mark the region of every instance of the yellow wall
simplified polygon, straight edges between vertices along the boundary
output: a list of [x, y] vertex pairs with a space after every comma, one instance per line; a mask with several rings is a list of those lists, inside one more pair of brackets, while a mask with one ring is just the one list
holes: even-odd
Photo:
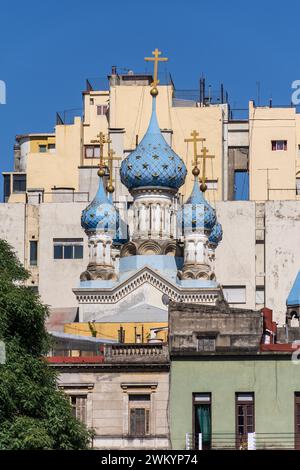
[[[137, 334], [142, 335], [142, 326], [144, 329], [144, 342], [147, 342], [147, 337], [150, 333], [150, 329], [153, 328], [168, 327], [167, 321], [162, 323], [115, 323], [92, 323], [93, 327], [97, 332], [97, 338], [102, 338], [118, 340], [118, 330], [120, 329], [121, 325], [125, 331], [125, 343], [135, 343], [135, 326]], [[64, 325], [64, 333], [83, 335], [81, 336], [92, 336], [90, 328], [88, 323], [70, 323]], [[162, 339], [164, 342], [167, 341], [167, 331], [162, 331], [157, 334], [157, 338]]]
[[[40, 153], [37, 147], [37, 153], [32, 152], [28, 155], [27, 170], [27, 188], [43, 188], [45, 192], [50, 192], [54, 186], [61, 187], [70, 187], [78, 191], [78, 167], [81, 161], [81, 118], [75, 118], [74, 125], [60, 125], [56, 126], [56, 149], [55, 153], [45, 152], [47, 153]], [[45, 202], [51, 202], [51, 195], [45, 195]]]
[[39, 145], [44, 145], [55, 144], [55, 136], [36, 136], [32, 137], [28, 137], [30, 138], [30, 152], [33, 153], [39, 153]]
[[[297, 140], [296, 131], [296, 119], [299, 121], [294, 108], [282, 108], [254, 107], [253, 102], [249, 102], [249, 109], [250, 174], [250, 200], [280, 200], [295, 199], [295, 181], [296, 169], [297, 141], [300, 137], [300, 132]], [[271, 140], [287, 140], [287, 150], [277, 151], [272, 151], [271, 146]], [[267, 175], [267, 167], [269, 170], [269, 182]]]

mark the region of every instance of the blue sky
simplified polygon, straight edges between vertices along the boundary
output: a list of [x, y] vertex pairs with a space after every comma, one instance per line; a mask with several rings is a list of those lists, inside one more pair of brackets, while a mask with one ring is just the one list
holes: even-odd
[[265, 0], [254, 0], [250, 2], [211, 0], [160, 0], [116, 0], [112, 1], [92, 0], [61, 0], [28, 1], [2, 0], [0, 4], [0, 79], [5, 81], [7, 89], [7, 105], [0, 105], [0, 171], [12, 169], [14, 136], [20, 133], [53, 131], [56, 111], [81, 107], [81, 94], [87, 77], [105, 77], [113, 65], [140, 71], [145, 71], [144, 56], [149, 54], [156, 46], [169, 57], [168, 68], [178, 89], [197, 89], [201, 73], [206, 76], [207, 82], [217, 86], [223, 81], [233, 107], [247, 107], [248, 99], [257, 99], [257, 82], [260, 82], [261, 103], [266, 103], [272, 94], [273, 104], [289, 104], [291, 95], [290, 85], [292, 81], [300, 78], [298, 21], [300, 14], [300, 2], [289, 0], [284, 2]]

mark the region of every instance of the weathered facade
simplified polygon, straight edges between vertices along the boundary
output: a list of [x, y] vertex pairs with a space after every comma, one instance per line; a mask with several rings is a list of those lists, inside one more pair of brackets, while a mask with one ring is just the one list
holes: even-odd
[[[170, 393], [170, 419], [171, 443], [173, 449], [197, 448], [208, 449], [264, 449], [299, 448], [300, 441], [298, 428], [299, 420], [300, 375], [299, 362], [292, 360], [293, 347], [286, 343], [287, 339], [285, 330], [278, 331], [277, 335], [285, 344], [259, 344], [267, 341], [262, 334], [265, 331], [271, 332], [275, 324], [263, 322], [262, 312], [234, 310], [222, 305], [215, 308], [201, 306], [173, 304], [170, 307], [170, 350], [171, 370]], [[292, 339], [299, 338], [299, 328], [291, 328], [288, 335]]]
[[93, 449], [169, 449], [168, 399], [169, 391], [169, 372], [168, 349], [167, 344], [132, 344], [130, 345], [106, 345], [99, 355], [82, 355], [78, 357], [54, 356], [48, 358], [49, 363], [55, 368], [58, 374], [58, 387], [68, 395], [75, 415], [85, 423], [89, 428], [94, 430]]

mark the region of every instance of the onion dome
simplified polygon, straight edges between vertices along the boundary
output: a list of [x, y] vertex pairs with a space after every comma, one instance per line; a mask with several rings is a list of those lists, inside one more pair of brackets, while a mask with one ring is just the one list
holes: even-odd
[[221, 224], [217, 222], [214, 226], [211, 232], [208, 240], [210, 245], [214, 246], [214, 247], [218, 246], [219, 243], [222, 239], [223, 233], [222, 226]]
[[156, 96], [152, 97], [152, 113], [150, 123], [145, 135], [135, 150], [128, 155], [122, 162], [120, 172], [122, 182], [130, 191], [140, 187], [164, 187], [174, 189], [176, 192], [183, 185], [187, 172], [185, 164], [177, 154], [173, 151], [164, 138], [159, 127], [156, 114]]
[[107, 233], [115, 237], [117, 228], [118, 218], [118, 213], [112, 202], [108, 198], [105, 191], [103, 183], [103, 179], [101, 176], [99, 179], [99, 184], [97, 192], [93, 200], [82, 212], [81, 221], [81, 225], [87, 234], [91, 232], [100, 232]]
[[213, 228], [216, 222], [216, 214], [215, 210], [206, 200], [202, 191], [200, 190], [199, 185], [198, 177], [195, 177], [193, 189], [191, 195], [183, 206], [182, 213], [183, 211], [182, 219], [182, 223], [184, 231], [189, 230], [196, 232], [197, 230], [201, 231], [210, 232]]

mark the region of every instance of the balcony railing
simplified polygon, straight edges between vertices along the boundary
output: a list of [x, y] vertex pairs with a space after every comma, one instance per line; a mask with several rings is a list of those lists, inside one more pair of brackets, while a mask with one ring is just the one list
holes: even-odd
[[167, 344], [163, 343], [155, 343], [153, 344], [128, 344], [106, 345], [104, 349], [105, 362], [112, 362], [117, 363], [121, 362], [162, 363], [168, 363], [168, 348]]
[[292, 450], [296, 448], [300, 448], [300, 438], [298, 443], [294, 433], [249, 433], [245, 435], [238, 435], [234, 433], [212, 433], [209, 444], [203, 442], [202, 434], [186, 433], [186, 450], [267, 450]]

